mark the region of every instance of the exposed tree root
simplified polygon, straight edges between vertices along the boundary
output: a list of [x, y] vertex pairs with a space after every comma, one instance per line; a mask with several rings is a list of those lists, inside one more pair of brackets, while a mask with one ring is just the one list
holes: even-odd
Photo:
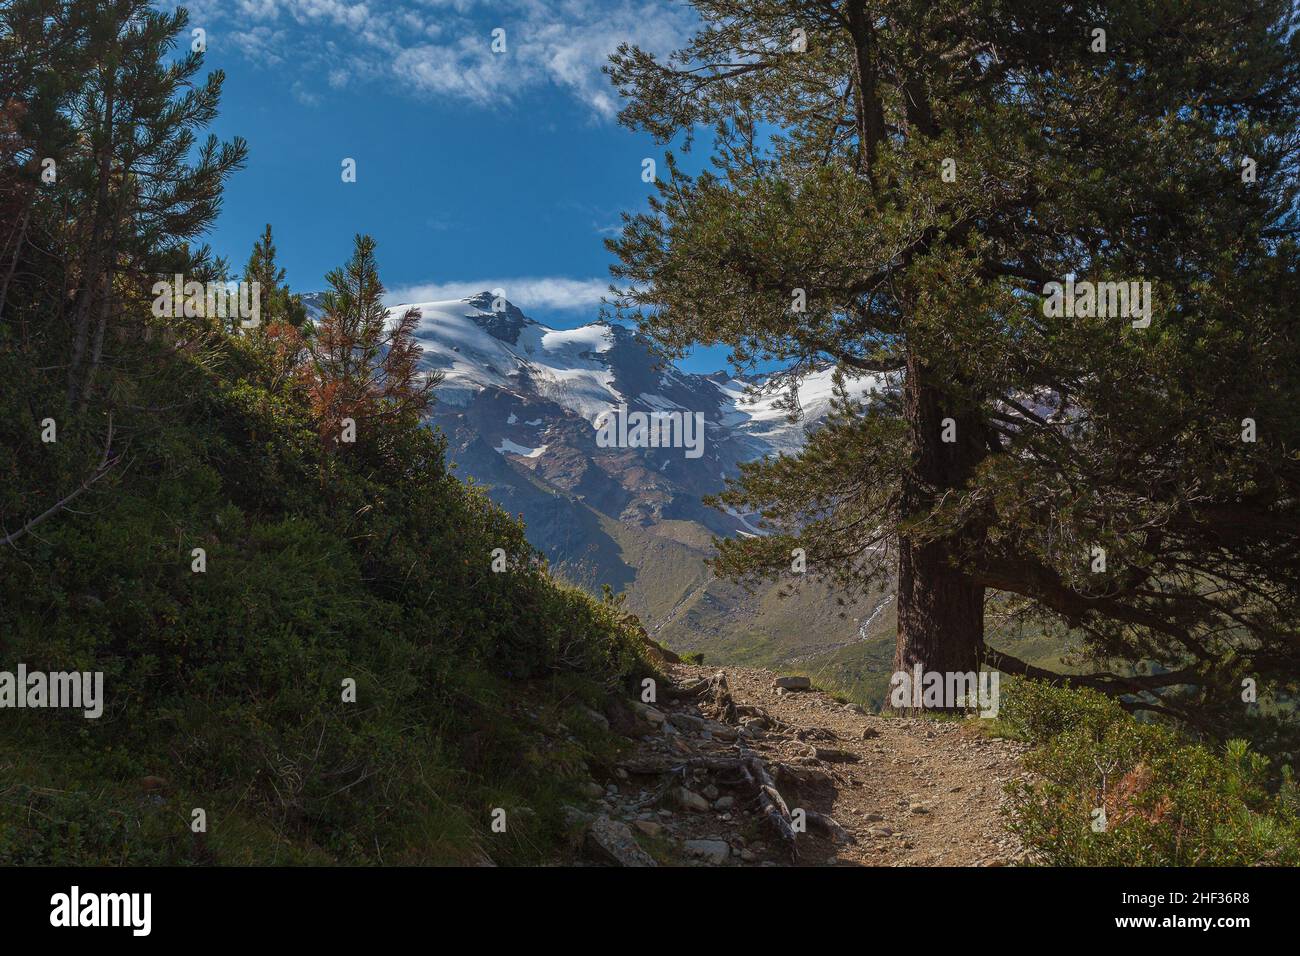
[[[629, 774], [664, 777], [663, 782], [645, 799], [636, 804], [637, 809], [661, 801], [673, 786], [684, 781], [689, 770], [728, 775], [731, 779], [718, 781], [728, 786], [741, 786], [751, 792], [766, 823], [783, 844], [792, 862], [799, 858], [798, 829], [789, 804], [776, 782], [777, 778], [798, 782], [806, 779], [807, 770], [781, 763], [768, 763], [737, 734], [735, 756], [718, 754], [638, 756], [620, 761], [617, 765]], [[695, 700], [729, 730], [743, 720], [760, 720], [766, 730], [788, 734], [787, 739], [839, 740], [835, 732], [817, 728], [796, 728], [775, 718], [762, 707], [735, 704], [725, 672], [718, 672], [710, 677], [662, 689], [664, 697], [670, 700]], [[808, 825], [838, 844], [854, 842], [853, 836], [829, 815], [801, 807]], [[817, 759], [832, 763], [847, 763], [858, 760], [856, 755], [843, 749], [811, 747]]]

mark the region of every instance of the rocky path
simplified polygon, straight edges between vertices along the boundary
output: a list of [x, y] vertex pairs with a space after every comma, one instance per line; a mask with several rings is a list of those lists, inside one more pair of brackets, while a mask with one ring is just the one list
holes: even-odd
[[[1025, 775], [1019, 762], [1025, 748], [1015, 742], [987, 737], [975, 721], [873, 716], [815, 690], [778, 688], [770, 671], [733, 667], [715, 668], [672, 665], [673, 687], [665, 688], [655, 705], [634, 704], [606, 712], [612, 726], [635, 741], [604, 783], [597, 814], [585, 816], [587, 848], [593, 857], [624, 865], [776, 865], [1001, 866], [1022, 861], [1022, 848], [1003, 825], [1004, 784]], [[760, 795], [763, 770], [793, 820], [804, 814], [806, 831], [783, 840], [781, 812]]]

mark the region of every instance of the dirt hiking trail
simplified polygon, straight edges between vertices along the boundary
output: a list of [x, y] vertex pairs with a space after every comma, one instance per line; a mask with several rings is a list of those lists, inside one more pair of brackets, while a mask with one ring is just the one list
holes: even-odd
[[1029, 777], [1020, 764], [1025, 746], [984, 734], [977, 721], [871, 715], [806, 686], [806, 678], [782, 678], [764, 669], [672, 665], [670, 686], [659, 686], [655, 705], [614, 702], [598, 717], [634, 742], [603, 784], [592, 784], [595, 813], [573, 809], [583, 824], [588, 859], [616, 865], [732, 865], [1003, 866], [1025, 861], [1024, 849], [1004, 825], [1005, 783]]

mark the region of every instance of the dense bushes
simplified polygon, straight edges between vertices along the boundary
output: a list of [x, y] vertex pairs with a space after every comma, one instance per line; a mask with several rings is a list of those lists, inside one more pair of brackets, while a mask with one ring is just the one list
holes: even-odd
[[[274, 394], [257, 385], [239, 340], [217, 337], [200, 360], [156, 345], [132, 343], [132, 365], [154, 373], [129, 379], [130, 393], [76, 416], [60, 412], [59, 391], [10, 355], [0, 362], [0, 423], [11, 455], [0, 475], [0, 497], [9, 515], [80, 480], [111, 409], [122, 466], [0, 557], [0, 669], [104, 670], [108, 706], [99, 721], [55, 711], [0, 711], [0, 863], [305, 862], [452, 862], [483, 854], [492, 799], [531, 810], [486, 850], [496, 859], [528, 859], [547, 852], [564, 790], [583, 762], [563, 735], [530, 722], [522, 706], [562, 692], [565, 700], [593, 699], [641, 669], [633, 625], [618, 609], [551, 581], [519, 524], [444, 469], [441, 438], [409, 419], [385, 424], [345, 453], [326, 452], [292, 390]], [[60, 423], [60, 443], [42, 446], [37, 422], [48, 406]], [[192, 809], [207, 811], [208, 833], [191, 833]], [[342, 702], [343, 679], [356, 680], [356, 704]], [[192, 571], [193, 548], [205, 549], [206, 572]], [[501, 548], [509, 570], [494, 574], [491, 555]]]
[[[1036, 861], [1051, 865], [1295, 865], [1300, 862], [1300, 796], [1289, 767], [1275, 768], [1244, 741], [1234, 739], [1221, 748], [1186, 742], [1170, 727], [1136, 721], [1113, 700], [1091, 691], [1064, 689], [1019, 680], [1008, 695], [1001, 716], [1016, 733], [1038, 745], [1025, 764], [1040, 779], [1013, 787], [1012, 827], [1031, 850]], [[1104, 827], [1097, 811], [1105, 809]]]

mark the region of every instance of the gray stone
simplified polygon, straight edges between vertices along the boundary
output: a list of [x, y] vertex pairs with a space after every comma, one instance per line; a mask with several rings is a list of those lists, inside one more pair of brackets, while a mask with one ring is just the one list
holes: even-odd
[[675, 788], [674, 794], [677, 804], [684, 809], [695, 812], [707, 812], [710, 808], [709, 802], [703, 797], [684, 787]]
[[650, 837], [656, 837], [662, 834], [665, 828], [660, 824], [651, 820], [639, 819], [632, 823], [634, 827], [642, 833]]
[[714, 865], [724, 864], [730, 856], [731, 848], [725, 841], [717, 840], [689, 840], [684, 842], [684, 848], [689, 855]]
[[694, 732], [698, 732], [704, 729], [707, 722], [702, 718], [683, 713], [674, 713], [671, 718], [672, 722], [676, 725], [688, 731]]
[[811, 688], [811, 680], [805, 676], [787, 676], [776, 678], [773, 682], [773, 687], [789, 690], [807, 690]]
[[624, 823], [612, 820], [607, 817], [600, 817], [592, 823], [587, 832], [587, 847], [594, 857], [619, 866], [630, 867], [657, 867], [657, 862], [638, 846], [628, 826]]
[[634, 703], [633, 707], [640, 716], [651, 724], [658, 725], [663, 724], [666, 719], [665, 715], [660, 711], [655, 708], [645, 704], [638, 703]]

